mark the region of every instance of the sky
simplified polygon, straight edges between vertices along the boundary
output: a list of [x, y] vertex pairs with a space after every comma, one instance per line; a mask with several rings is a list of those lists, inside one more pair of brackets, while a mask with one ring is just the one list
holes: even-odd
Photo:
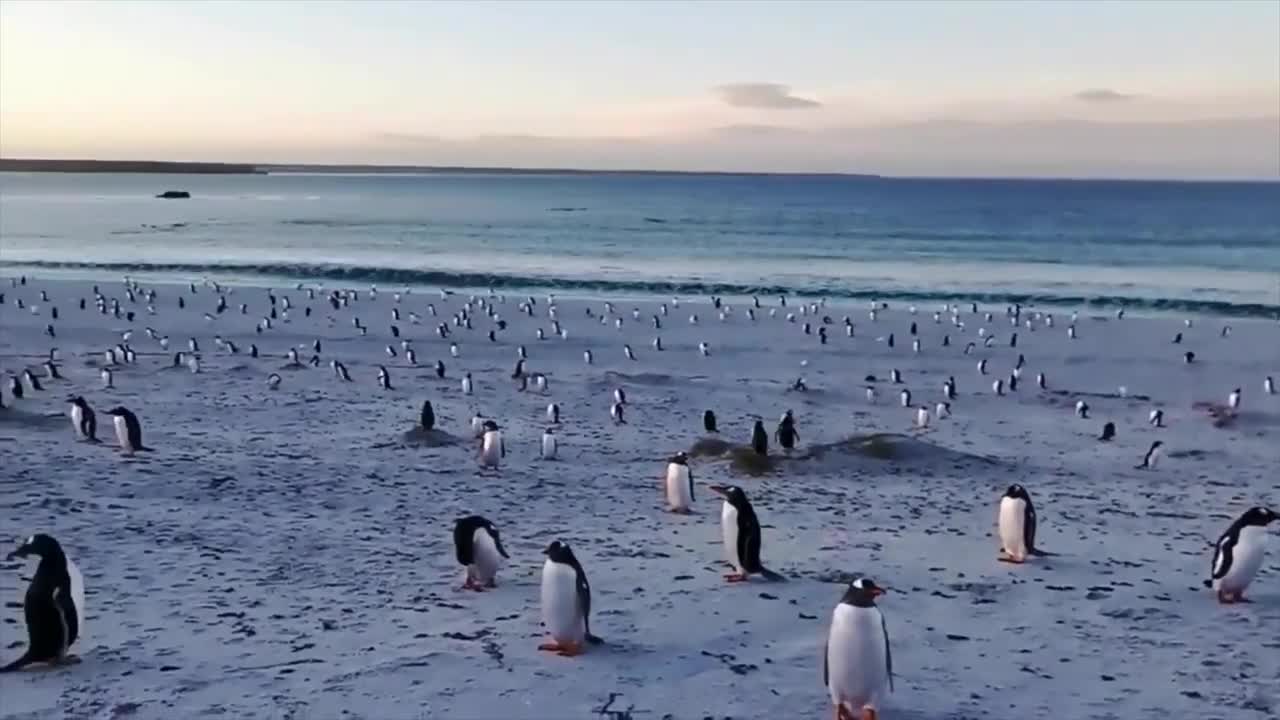
[[905, 175], [1229, 178], [1280, 178], [1280, 0], [1097, 2], [797, 2], [233, 2], [39, 2], [0, 0], [0, 156], [15, 157], [187, 160], [274, 163], [347, 163], [803, 172], [859, 172]]

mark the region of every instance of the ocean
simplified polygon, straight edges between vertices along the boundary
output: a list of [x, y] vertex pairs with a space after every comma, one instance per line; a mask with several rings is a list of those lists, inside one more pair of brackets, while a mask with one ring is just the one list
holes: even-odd
[[[128, 275], [252, 282], [324, 280], [327, 284], [433, 287], [444, 286], [638, 296], [711, 293], [732, 296], [781, 293], [836, 298], [952, 300], [1268, 316], [1280, 315], [1280, 183], [1181, 183], [1159, 182], [889, 179], [848, 177], [589, 173], [466, 173], [407, 175], [272, 174], [268, 175], [164, 175], [0, 173], [0, 272], [101, 277]], [[188, 190], [190, 200], [155, 199], [164, 190]]]

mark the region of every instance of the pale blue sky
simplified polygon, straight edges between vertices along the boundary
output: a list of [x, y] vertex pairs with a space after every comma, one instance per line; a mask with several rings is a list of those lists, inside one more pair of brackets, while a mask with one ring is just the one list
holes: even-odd
[[[750, 2], [467, 2], [48, 2], [0, 1], [0, 152], [7, 156], [75, 156], [228, 160], [583, 165], [749, 169], [834, 169], [941, 174], [983, 173], [980, 153], [963, 160], [934, 136], [991, 150], [993, 172], [1021, 160], [1063, 174], [1124, 174], [1129, 160], [1166, 174], [1280, 176], [1280, 117], [1280, 0], [1200, 2]], [[1133, 145], [1131, 136], [1155, 139], [1106, 165], [1082, 164], [1064, 143]], [[1012, 152], [998, 130], [1011, 124], [1027, 143]], [[836, 168], [812, 164], [873, 162], [881, 166]]]

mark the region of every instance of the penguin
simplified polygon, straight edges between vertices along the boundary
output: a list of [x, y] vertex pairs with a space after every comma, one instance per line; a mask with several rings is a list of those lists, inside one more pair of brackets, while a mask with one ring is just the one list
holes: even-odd
[[902, 377], [900, 371], [895, 368], [891, 370], [891, 382], [894, 384], [902, 384]]
[[722, 537], [727, 559], [736, 572], [724, 576], [727, 582], [746, 582], [751, 574], [759, 574], [771, 581], [782, 581], [786, 579], [763, 566], [760, 559], [761, 543], [761, 529], [754, 510], [742, 488], [731, 485], [711, 485], [709, 489], [724, 497], [721, 515]]
[[259, 357], [259, 350], [256, 344], [252, 343], [250, 345], [250, 351], [249, 353], [251, 358], [256, 359]]
[[474, 387], [471, 373], [467, 372], [461, 380], [461, 390], [464, 395], [469, 395], [473, 394]]
[[900, 402], [902, 407], [911, 407], [911, 399], [912, 395], [909, 389], [903, 389], [900, 393]]
[[930, 419], [930, 415], [928, 407], [922, 404], [917, 410], [915, 418], [915, 426], [919, 429], [925, 429], [928, 427]]
[[446, 369], [445, 365], [442, 360], [437, 360], [435, 364], [435, 371], [437, 378], [441, 379], [445, 378], [446, 374]]
[[944, 381], [943, 387], [944, 391], [944, 396], [949, 400], [955, 400], [957, 395], [955, 383], [953, 377], [949, 377], [947, 381]]
[[614, 400], [617, 404], [621, 405], [625, 405], [627, 403], [625, 390], [621, 388], [616, 388], [613, 394]]
[[24, 597], [23, 607], [28, 636], [28, 648], [19, 658], [0, 668], [0, 673], [15, 672], [30, 664], [39, 662], [57, 664], [72, 658], [68, 654], [69, 649], [83, 635], [85, 602], [85, 594], [82, 574], [55, 539], [45, 534], [35, 534], [7, 556], [8, 561], [38, 555], [40, 561]]
[[1195, 353], [1191, 351], [1186, 351], [1183, 356], [1184, 362], [1186, 364], [1193, 364], [1195, 360]]
[[1033, 556], [1049, 557], [1055, 554], [1038, 549], [1035, 544], [1037, 525], [1037, 516], [1030, 495], [1022, 485], [1014, 484], [1007, 489], [1000, 501], [998, 515], [998, 532], [1001, 545], [998, 560], [1018, 564], [1025, 562], [1028, 557]]
[[15, 400], [24, 398], [25, 391], [21, 382], [17, 376], [11, 376], [9, 380], [10, 390], [11, 394]]
[[1263, 386], [1265, 394], [1270, 395], [1276, 394], [1275, 384], [1271, 376], [1265, 376]]
[[459, 348], [456, 342], [450, 344], [450, 353], [451, 357], [456, 358], [460, 356]]
[[856, 578], [848, 587], [833, 611], [831, 623], [824, 649], [823, 666], [823, 679], [834, 707], [836, 720], [853, 720], [859, 713], [863, 719], [874, 720], [886, 690], [893, 691], [893, 674], [890, 644], [884, 617], [874, 600], [887, 592], [868, 578]]
[[270, 390], [277, 390], [282, 380], [281, 376], [277, 373], [271, 373], [267, 380], [267, 385]]
[[877, 393], [876, 389], [872, 386], [865, 386], [865, 396], [868, 402], [872, 404], [876, 403], [877, 397]]
[[694, 497], [694, 480], [692, 471], [688, 464], [688, 455], [682, 451], [671, 457], [667, 465], [664, 485], [666, 498], [669, 511], [674, 513], [689, 514]]
[[287, 358], [289, 366], [301, 366], [298, 351], [292, 347], [287, 354]]
[[1136, 466], [1135, 469], [1155, 469], [1161, 453], [1161, 449], [1163, 445], [1163, 440], [1154, 441], [1145, 455], [1140, 465]]
[[584, 363], [588, 365], [593, 365], [593, 356], [592, 351], [588, 349], [583, 352]]
[[752, 448], [756, 454], [763, 457], [768, 455], [768, 436], [764, 428], [763, 421], [758, 418], [754, 424], [752, 434]]
[[335, 372], [338, 378], [345, 382], [353, 382], [344, 364], [335, 360], [331, 360], [331, 365]]
[[553, 427], [547, 427], [544, 431], [541, 440], [541, 458], [544, 460], [552, 460], [556, 459], [558, 450], [558, 442]]
[[1082, 419], [1088, 419], [1089, 409], [1089, 405], [1083, 400], [1078, 400], [1075, 406], [1075, 414]]
[[562, 656], [571, 657], [581, 654], [588, 644], [600, 644], [604, 641], [591, 633], [589, 623], [591, 607], [591, 589], [584, 570], [567, 542], [553, 541], [544, 552], [546, 556], [541, 576], [541, 606], [543, 623], [550, 636], [551, 642], [540, 644], [538, 650], [555, 652]]
[[120, 405], [106, 412], [114, 417], [113, 423], [117, 439], [120, 447], [129, 456], [136, 452], [147, 451], [151, 449], [142, 445], [141, 426], [136, 416], [129, 410]]
[[977, 369], [980, 375], [987, 375], [987, 359], [983, 358], [977, 365]]
[[709, 409], [704, 411], [703, 418], [704, 429], [706, 433], [718, 434], [718, 429], [716, 415], [712, 410]]
[[113, 379], [113, 374], [109, 368], [102, 368], [100, 375], [104, 389], [110, 389], [114, 388]]
[[610, 412], [611, 417], [616, 424], [627, 424], [624, 416], [625, 406], [620, 402], [615, 402], [611, 405]]
[[40, 383], [38, 377], [33, 374], [30, 369], [24, 369], [23, 374], [23, 378], [28, 386], [34, 391], [43, 391], [44, 389]]
[[1043, 390], [1047, 389], [1047, 379], [1045, 373], [1041, 372], [1037, 374], [1037, 385], [1039, 389]]
[[56, 364], [51, 360], [42, 364], [47, 378], [51, 380], [59, 380], [63, 379]]
[[799, 440], [799, 435], [795, 427], [795, 419], [791, 410], [787, 410], [781, 419], [775, 431], [775, 437], [786, 452], [792, 451]]
[[1215, 589], [1219, 603], [1250, 602], [1244, 598], [1243, 594], [1262, 565], [1264, 557], [1266, 541], [1266, 527], [1280, 517], [1277, 513], [1261, 506], [1250, 508], [1232, 523], [1217, 541], [1211, 568], [1211, 579], [1204, 581], [1205, 587]]
[[710, 346], [705, 341], [699, 343], [699, 351], [701, 355], [705, 357], [709, 357], [710, 353]]
[[502, 546], [498, 529], [487, 519], [478, 515], [472, 515], [456, 520], [453, 533], [456, 559], [465, 568], [465, 579], [462, 589], [479, 591], [496, 587], [496, 574], [503, 564], [503, 559], [509, 559], [509, 555]]
[[951, 412], [951, 404], [948, 402], [941, 402], [936, 405], [935, 414], [938, 419], [942, 419], [950, 416]]
[[1157, 428], [1164, 428], [1163, 422], [1164, 414], [1162, 409], [1153, 409], [1149, 415], [1149, 424]]
[[1228, 395], [1228, 407], [1233, 411], [1238, 409], [1240, 405], [1242, 393], [1240, 388], [1236, 388]]
[[99, 442], [96, 436], [96, 415], [82, 396], [75, 396], [70, 399], [71, 406], [69, 410], [69, 414], [76, 436], [81, 440], [95, 443]]
[[1172, 340], [1172, 344], [1181, 344], [1183, 340], [1183, 332], [1177, 332]]
[[394, 389], [390, 380], [389, 373], [385, 367], [379, 364], [377, 377], [379, 385], [383, 390], [392, 390]]
[[483, 431], [479, 459], [481, 466], [488, 468], [496, 468], [500, 466], [501, 459], [505, 457], [505, 445], [501, 431], [497, 423], [491, 420], [485, 420], [482, 425]]
[[1098, 440], [1105, 442], [1110, 441], [1115, 437], [1116, 429], [1114, 422], [1105, 423], [1101, 434]]
[[1068, 338], [1074, 340], [1077, 336], [1075, 327], [1076, 326], [1072, 325], [1068, 327]]

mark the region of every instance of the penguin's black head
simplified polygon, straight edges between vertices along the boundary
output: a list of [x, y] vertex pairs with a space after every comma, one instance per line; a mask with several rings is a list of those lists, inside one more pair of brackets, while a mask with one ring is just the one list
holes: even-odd
[[675, 453], [675, 455], [671, 458], [670, 462], [683, 465], [687, 463], [688, 457], [686, 453], [682, 451]]
[[1152, 443], [1151, 449], [1153, 450], [1162, 447], [1164, 443], [1160, 440], [1157, 440]]
[[42, 559], [60, 556], [63, 552], [58, 542], [50, 536], [45, 534], [37, 534], [30, 537], [14, 551], [8, 554], [7, 559], [25, 558], [31, 555], [36, 555]]
[[1005, 497], [1027, 501], [1030, 500], [1029, 495], [1024, 487], [1018, 484], [1016, 484], [1009, 486], [1004, 495]]
[[482, 426], [486, 431], [495, 431], [499, 429], [498, 425], [495, 421], [491, 420], [486, 420]]
[[69, 402], [72, 404], [82, 408], [86, 406], [85, 401], [82, 396], [77, 396], [69, 397]]
[[106, 411], [108, 415], [117, 416], [122, 416], [129, 411], [121, 406], [116, 406]]
[[875, 598], [885, 594], [886, 590], [878, 586], [872, 579], [859, 577], [851, 582], [840, 602], [857, 606], [866, 607], [874, 605]]
[[724, 497], [727, 502], [736, 507], [747, 504], [747, 497], [743, 489], [734, 485], [710, 485], [709, 489]]
[[1252, 508], [1244, 513], [1241, 519], [1241, 524], [1246, 525], [1264, 527], [1280, 518], [1280, 514], [1267, 508], [1259, 506]]
[[576, 559], [573, 554], [572, 550], [568, 543], [563, 543], [559, 541], [553, 541], [546, 549], [544, 553], [551, 561], [559, 563], [572, 564], [576, 564]]

